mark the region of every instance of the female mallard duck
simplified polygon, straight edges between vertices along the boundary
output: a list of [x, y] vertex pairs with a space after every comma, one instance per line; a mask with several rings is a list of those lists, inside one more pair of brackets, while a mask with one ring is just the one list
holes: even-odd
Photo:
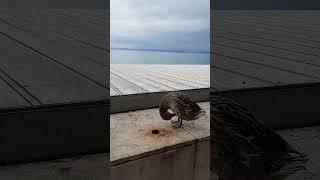
[[244, 107], [228, 99], [220, 97], [211, 97], [211, 167], [212, 172], [221, 179], [226, 180], [244, 180], [261, 179], [276, 180], [281, 179], [300, 170], [305, 170], [304, 163], [308, 160], [305, 155], [302, 154], [290, 146], [282, 137], [272, 130], [266, 127], [263, 123], [259, 121]]
[[[159, 108], [159, 112], [162, 119], [167, 120], [169, 120], [173, 118], [171, 117], [178, 116], [178, 121], [174, 122], [173, 123], [175, 128], [181, 127], [182, 126], [182, 122], [183, 120], [190, 121], [195, 120], [199, 118], [205, 114], [205, 110], [201, 109], [198, 105], [185, 95], [183, 93], [177, 92], [170, 92], [163, 96], [160, 102]], [[168, 111], [169, 110], [170, 110], [174, 113], [168, 112]]]

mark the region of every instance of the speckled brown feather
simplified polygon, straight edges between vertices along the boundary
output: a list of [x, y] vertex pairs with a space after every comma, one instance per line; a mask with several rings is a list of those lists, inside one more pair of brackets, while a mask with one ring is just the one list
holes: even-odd
[[[160, 116], [165, 120], [170, 120], [173, 116], [177, 115], [180, 118], [184, 120], [195, 120], [199, 114], [199, 113], [203, 111], [201, 108], [188, 97], [182, 93], [178, 92], [170, 92], [163, 96], [160, 102], [159, 109]], [[169, 108], [173, 113], [168, 112]]]

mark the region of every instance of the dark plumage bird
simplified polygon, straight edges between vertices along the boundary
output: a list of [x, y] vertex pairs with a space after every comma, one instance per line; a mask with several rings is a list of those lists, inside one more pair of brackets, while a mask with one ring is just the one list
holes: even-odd
[[[195, 120], [199, 118], [205, 114], [205, 110], [201, 108], [194, 102], [188, 97], [184, 94], [180, 92], [170, 92], [163, 96], [160, 102], [159, 108], [159, 112], [162, 119], [165, 120], [171, 120], [173, 116], [178, 116], [178, 121], [174, 122], [173, 123], [175, 128], [181, 127], [182, 126], [182, 122], [183, 120], [190, 121]], [[167, 111], [169, 110], [173, 111], [171, 112]]]
[[254, 179], [261, 180], [265, 179], [272, 180], [282, 179], [298, 171], [302, 170], [308, 172], [305, 168], [304, 165], [307, 160], [306, 156], [302, 154], [289, 145], [283, 138], [254, 117], [247, 109], [240, 105], [229, 99], [213, 96], [211, 100], [211, 170], [217, 176], [219, 180], [250, 180]]

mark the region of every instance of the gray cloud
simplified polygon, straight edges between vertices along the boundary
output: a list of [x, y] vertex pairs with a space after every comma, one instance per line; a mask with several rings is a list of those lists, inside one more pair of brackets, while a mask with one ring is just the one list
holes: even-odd
[[181, 50], [196, 50], [207, 51], [209, 50], [210, 32], [210, 0], [204, 0], [139, 0], [112, 0], [110, 7], [110, 19], [111, 47], [116, 48], [135, 48], [158, 49]]

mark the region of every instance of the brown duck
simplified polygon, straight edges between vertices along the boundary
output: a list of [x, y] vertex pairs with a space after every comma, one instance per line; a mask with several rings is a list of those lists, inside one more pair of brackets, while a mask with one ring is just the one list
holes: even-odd
[[211, 150], [211, 171], [216, 175], [216, 179], [221, 180], [262, 180], [266, 179], [271, 180], [279, 180], [284, 178], [301, 170], [308, 173], [308, 176], [313, 174], [306, 170], [304, 165], [307, 160], [306, 156], [302, 154], [288, 144], [282, 137], [259, 121], [244, 107], [229, 99], [215, 96], [211, 97], [211, 98]]
[[184, 94], [180, 92], [170, 92], [163, 96], [160, 102], [159, 108], [159, 112], [162, 119], [165, 120], [171, 120], [174, 116], [178, 116], [178, 121], [172, 122], [174, 124], [174, 128], [178, 128], [182, 126], [182, 121], [184, 120], [188, 121], [192, 121], [197, 119], [201, 117], [205, 114], [205, 110], [204, 110], [198, 105], [194, 102], [188, 97]]

